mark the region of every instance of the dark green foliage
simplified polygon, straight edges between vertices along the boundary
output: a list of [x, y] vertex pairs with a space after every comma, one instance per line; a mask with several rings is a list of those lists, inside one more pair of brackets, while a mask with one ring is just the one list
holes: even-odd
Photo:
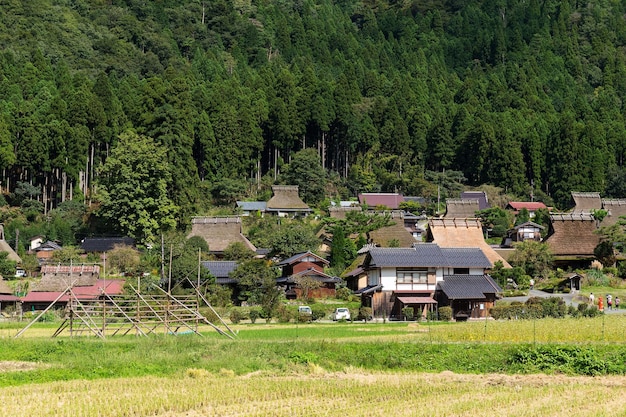
[[438, 310], [438, 320], [446, 322], [451, 320], [452, 318], [452, 311], [451, 307], [445, 306], [444, 307], [440, 307]]
[[272, 256], [277, 256], [282, 259], [288, 258], [296, 254], [311, 251], [315, 251], [320, 244], [311, 226], [303, 221], [294, 221], [281, 225], [269, 239], [269, 244]]
[[15, 276], [16, 266], [16, 262], [8, 259], [8, 252], [0, 252], [0, 276], [7, 277], [11, 277]]

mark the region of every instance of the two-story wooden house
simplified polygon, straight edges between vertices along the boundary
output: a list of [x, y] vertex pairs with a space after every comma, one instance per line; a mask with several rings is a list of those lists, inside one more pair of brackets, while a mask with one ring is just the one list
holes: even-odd
[[[484, 282], [481, 288], [491, 286], [494, 291], [488, 294], [481, 293], [477, 298], [476, 291], [465, 291], [473, 296], [471, 301], [478, 303], [482, 302], [483, 311], [474, 315], [486, 316], [489, 306], [494, 304], [497, 294], [502, 291], [484, 271], [491, 267], [491, 262], [479, 248], [441, 248], [436, 244], [418, 244], [411, 248], [370, 248], [362, 267], [367, 274], [367, 286], [355, 292], [362, 295], [362, 304], [372, 308], [375, 317], [402, 318], [402, 308], [412, 307], [416, 317], [425, 317], [428, 311], [433, 311], [440, 305], [451, 305], [455, 314], [454, 295], [446, 296], [447, 287], [439, 285], [449, 279], [456, 290], [466, 282], [471, 286], [475, 286], [477, 282]], [[455, 277], [472, 277], [465, 280]]]

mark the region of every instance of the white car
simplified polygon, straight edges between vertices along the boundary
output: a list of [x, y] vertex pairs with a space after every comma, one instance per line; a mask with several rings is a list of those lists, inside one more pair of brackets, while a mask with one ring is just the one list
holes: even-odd
[[343, 320], [350, 320], [351, 317], [350, 312], [348, 308], [337, 308], [333, 314], [333, 319], [334, 321]]

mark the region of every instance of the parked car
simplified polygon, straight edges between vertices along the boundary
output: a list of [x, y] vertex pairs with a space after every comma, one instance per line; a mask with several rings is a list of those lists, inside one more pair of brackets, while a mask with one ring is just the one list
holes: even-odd
[[312, 315], [312, 311], [311, 307], [307, 306], [299, 306], [298, 309], [298, 313], [301, 315]]
[[334, 313], [332, 317], [334, 321], [343, 320], [350, 320], [351, 317], [350, 312], [348, 308], [337, 308]]

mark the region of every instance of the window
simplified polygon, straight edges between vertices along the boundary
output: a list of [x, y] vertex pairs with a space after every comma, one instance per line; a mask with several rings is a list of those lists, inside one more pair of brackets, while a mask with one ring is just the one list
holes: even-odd
[[469, 275], [469, 268], [454, 268], [453, 271], [454, 274], [457, 275]]
[[428, 274], [427, 270], [397, 270], [397, 283], [399, 284], [406, 283], [404, 284], [419, 283], [427, 283]]

